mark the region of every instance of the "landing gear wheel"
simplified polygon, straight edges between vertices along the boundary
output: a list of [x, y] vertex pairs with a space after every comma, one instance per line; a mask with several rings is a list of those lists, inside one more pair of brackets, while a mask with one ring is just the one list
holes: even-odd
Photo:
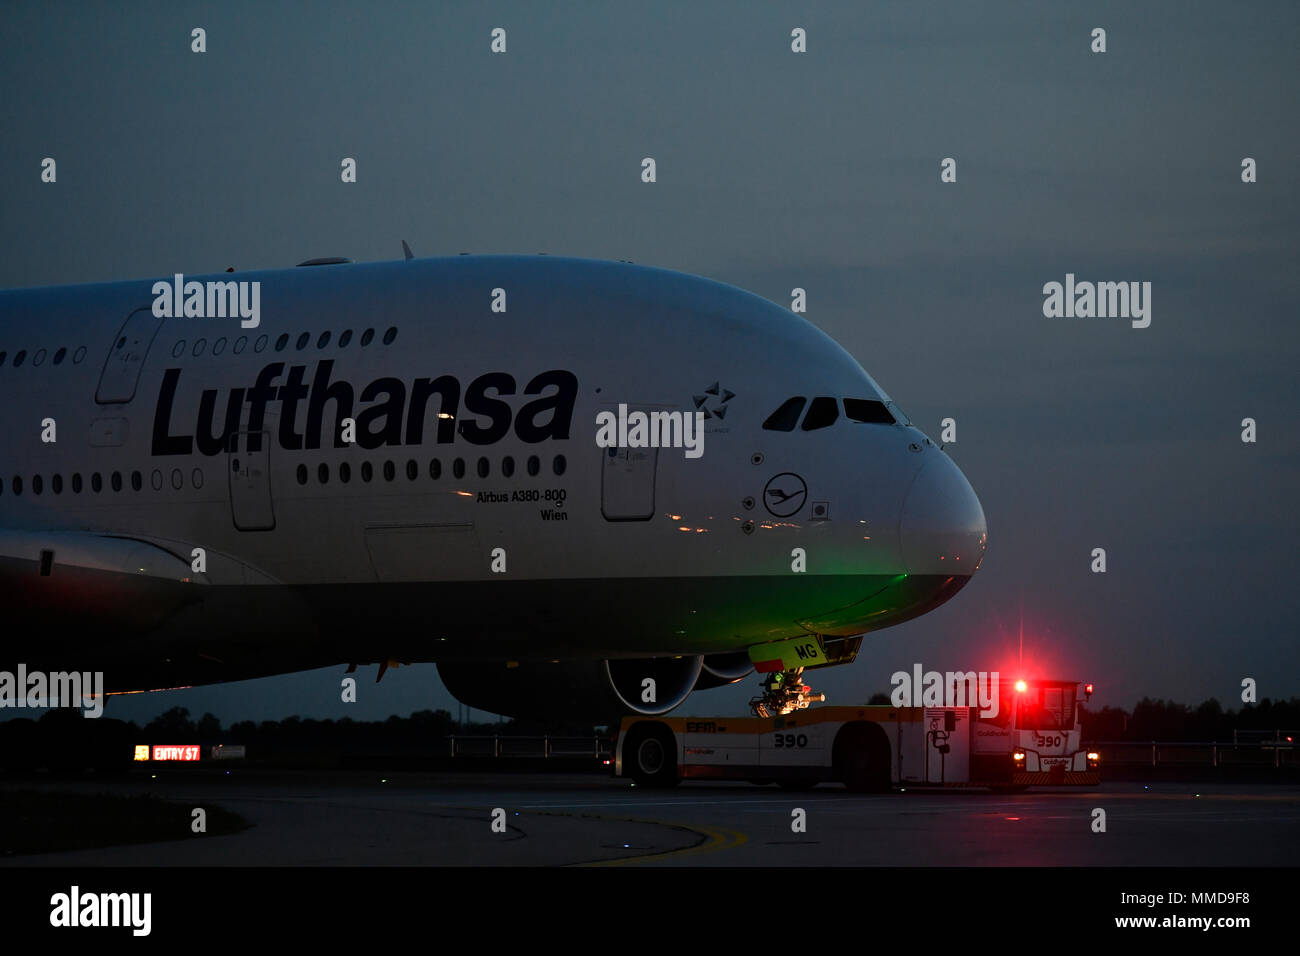
[[628, 765], [627, 772], [639, 786], [651, 788], [666, 788], [678, 785], [674, 738], [667, 729], [659, 725], [639, 725], [632, 728], [624, 745], [624, 759]]
[[790, 670], [771, 672], [761, 680], [762, 694], [750, 700], [751, 711], [756, 717], [767, 718], [783, 716], [798, 710], [806, 709], [810, 704], [825, 701], [825, 694], [812, 694], [812, 688], [802, 682], [803, 667], [797, 667]]

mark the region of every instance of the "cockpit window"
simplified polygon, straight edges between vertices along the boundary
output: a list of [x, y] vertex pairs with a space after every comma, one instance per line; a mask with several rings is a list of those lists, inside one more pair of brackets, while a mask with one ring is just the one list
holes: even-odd
[[846, 398], [843, 400], [846, 417], [855, 422], [892, 425], [896, 423], [894, 417], [883, 401]]
[[834, 423], [839, 417], [838, 403], [836, 399], [831, 397], [817, 397], [812, 400], [808, 413], [802, 424], [802, 429], [808, 431], [827, 427]]
[[792, 431], [797, 423], [800, 414], [807, 401], [805, 397], [792, 397], [784, 402], [764, 423], [762, 427], [766, 430], [787, 431]]
[[[825, 428], [834, 424], [840, 417], [840, 399], [822, 396], [813, 398], [811, 402], [804, 396], [796, 396], [788, 399], [764, 421], [762, 429], [788, 432], [794, 429], [807, 405], [807, 413], [802, 422], [802, 430], [809, 431]], [[849, 421], [860, 423], [883, 424], [911, 424], [894, 403], [871, 399], [843, 398], [843, 411]]]

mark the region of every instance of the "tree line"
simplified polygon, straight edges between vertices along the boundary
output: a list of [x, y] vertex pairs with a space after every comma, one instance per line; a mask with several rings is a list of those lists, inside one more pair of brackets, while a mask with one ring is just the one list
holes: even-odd
[[[143, 725], [105, 717], [86, 721], [77, 710], [49, 710], [36, 720], [24, 717], [0, 721], [0, 769], [66, 762], [71, 765], [92, 755], [115, 763], [139, 744], [240, 744], [248, 747], [250, 758], [300, 751], [371, 754], [427, 752], [442, 745], [448, 735], [557, 736], [585, 737], [612, 734], [618, 721], [600, 725], [586, 722], [527, 720], [458, 723], [447, 710], [420, 710], [405, 717], [391, 716], [384, 720], [316, 719], [293, 716], [277, 721], [240, 721], [227, 726], [209, 712], [194, 720], [186, 708], [173, 707]], [[1217, 699], [1209, 699], [1194, 707], [1168, 700], [1144, 698], [1130, 710], [1106, 706], [1095, 711], [1080, 705], [1084, 741], [1233, 741], [1234, 732], [1251, 741], [1278, 731], [1284, 736], [1300, 733], [1300, 698], [1273, 701], [1267, 698], [1239, 709], [1225, 709]], [[886, 696], [876, 694], [871, 703], [889, 703]]]

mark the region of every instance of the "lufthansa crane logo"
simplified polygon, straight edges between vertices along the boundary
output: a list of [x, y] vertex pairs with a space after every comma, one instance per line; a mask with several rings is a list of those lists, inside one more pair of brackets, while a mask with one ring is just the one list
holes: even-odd
[[797, 513], [804, 505], [807, 495], [807, 488], [803, 479], [796, 474], [787, 472], [776, 475], [770, 479], [764, 490], [764, 504], [768, 511], [775, 517], [788, 517]]

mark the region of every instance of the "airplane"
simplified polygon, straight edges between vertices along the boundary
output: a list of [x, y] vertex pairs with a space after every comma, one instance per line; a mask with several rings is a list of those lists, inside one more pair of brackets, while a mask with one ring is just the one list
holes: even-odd
[[[285, 269], [192, 276], [169, 278], [0, 291], [0, 601], [6, 624], [0, 669], [101, 671], [111, 693], [234, 681], [330, 666], [435, 662], [450, 693], [471, 707], [503, 715], [666, 714], [693, 693], [750, 676], [852, 662], [865, 634], [921, 615], [952, 598], [979, 568], [987, 539], [984, 512], [966, 477], [843, 348], [799, 314], [720, 281], [628, 263], [553, 256], [462, 256], [360, 264], [332, 257]], [[637, 411], [656, 422], [667, 441], [654, 445], [630, 431], [607, 448], [596, 440], [601, 413], [629, 422]], [[261, 291], [259, 315], [236, 312], [230, 281]], [[698, 457], [690, 457], [677, 424], [700, 426]]]

